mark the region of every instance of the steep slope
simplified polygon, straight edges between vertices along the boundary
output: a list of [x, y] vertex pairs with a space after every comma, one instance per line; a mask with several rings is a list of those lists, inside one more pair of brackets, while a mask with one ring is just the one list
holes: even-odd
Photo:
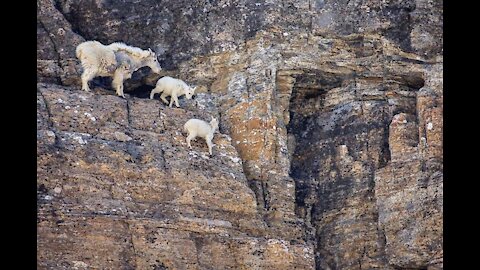
[[[38, 3], [37, 62], [39, 83], [37, 88], [38, 170], [38, 266], [42, 269], [100, 268], [115, 269], [442, 269], [443, 154], [442, 149], [443, 72], [442, 43], [442, 3], [437, 1], [342, 1], [120, 1], [62, 1], [42, 0]], [[127, 100], [115, 97], [106, 80], [96, 79], [93, 94], [80, 91], [79, 77], [81, 69], [74, 55], [75, 45], [90, 38], [105, 42], [124, 41], [132, 45], [156, 50], [165, 69], [161, 75], [151, 74], [148, 69], [139, 70], [126, 84]], [[180, 100], [181, 109], [167, 108], [161, 102], [144, 98], [159, 76], [172, 75], [199, 86], [199, 94], [195, 100]], [[190, 117], [209, 119], [211, 115], [220, 117], [220, 131], [215, 138], [214, 156], [208, 158], [206, 145], [200, 139], [191, 151], [186, 146], [181, 128]]]

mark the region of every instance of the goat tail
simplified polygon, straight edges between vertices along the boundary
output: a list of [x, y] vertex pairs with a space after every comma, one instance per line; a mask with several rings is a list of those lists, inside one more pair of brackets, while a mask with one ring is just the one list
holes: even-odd
[[79, 44], [76, 48], [75, 53], [77, 58], [80, 59], [81, 59], [83, 50], [83, 43]]

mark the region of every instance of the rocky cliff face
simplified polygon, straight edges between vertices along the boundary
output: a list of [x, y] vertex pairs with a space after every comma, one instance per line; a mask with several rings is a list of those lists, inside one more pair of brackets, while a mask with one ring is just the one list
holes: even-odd
[[[429, 0], [367, 1], [320, 0], [300, 1], [99, 1], [39, 0], [37, 24], [37, 64], [38, 264], [39, 269], [443, 269], [442, 229], [443, 193], [442, 113], [443, 107], [442, 2]], [[117, 41], [158, 51], [164, 72], [159, 75], [151, 74], [148, 68], [139, 70], [126, 83], [127, 100], [116, 97], [107, 80], [95, 79], [93, 93], [81, 92], [79, 78], [81, 68], [74, 54], [76, 44], [91, 39], [107, 43]], [[169, 108], [159, 101], [146, 99], [157, 78], [166, 75], [176, 76], [200, 87], [199, 95], [193, 100], [180, 100], [181, 108]], [[220, 117], [220, 130], [214, 138], [214, 155], [209, 158], [205, 142], [200, 139], [187, 149], [181, 126], [191, 117], [209, 120], [210, 116]]]

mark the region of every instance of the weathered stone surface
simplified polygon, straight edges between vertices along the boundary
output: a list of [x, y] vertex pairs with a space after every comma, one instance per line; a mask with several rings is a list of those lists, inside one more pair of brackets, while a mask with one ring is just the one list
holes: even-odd
[[63, 15], [56, 7], [57, 2], [53, 0], [39, 0], [37, 3], [37, 80], [43, 82], [54, 82], [61, 83], [65, 85], [79, 84], [80, 80], [79, 76], [81, 68], [80, 64], [76, 58], [75, 53], [75, 49], [78, 44], [85, 41], [84, 37], [80, 36], [72, 30], [71, 23], [67, 21]]
[[[291, 244], [289, 239], [276, 239], [258, 212], [255, 195], [249, 187], [242, 169], [242, 163], [228, 135], [218, 133], [214, 139], [214, 155], [209, 157], [205, 142], [200, 139], [192, 143], [193, 150], [188, 149], [180, 127], [191, 117], [209, 119], [206, 111], [187, 111], [183, 109], [170, 109], [156, 100], [134, 98], [126, 100], [110, 95], [83, 92], [53, 85], [39, 84], [38, 91], [39, 114], [47, 105], [50, 111], [46, 117], [53, 125], [39, 125], [38, 137], [39, 235], [39, 267], [44, 268], [69, 268], [86, 264], [87, 268], [130, 269], [148, 269], [154, 265], [177, 269], [203, 269], [214, 263], [220, 267], [255, 264], [265, 267], [278, 267], [289, 270], [291, 265], [304, 265], [306, 269], [313, 269], [313, 246], [305, 243]], [[224, 261], [224, 255], [215, 251], [221, 249], [225, 254], [236, 253], [237, 248], [243, 251], [230, 261]], [[103, 242], [99, 248], [97, 241]]]
[[443, 99], [428, 88], [423, 88], [418, 92], [417, 103], [418, 120], [412, 115], [399, 114], [395, 115], [389, 127], [389, 145], [392, 158], [391, 163], [377, 171], [375, 175], [375, 190], [379, 212], [379, 225], [384, 229], [386, 240], [386, 250], [390, 263], [405, 268], [421, 268], [427, 266], [438, 267], [442, 268], [443, 256], [442, 240], [443, 236], [443, 184], [442, 119], [442, 112], [440, 108]]
[[[39, 203], [38, 266], [43, 269], [101, 268], [108, 269], [443, 269], [442, 229], [443, 197], [443, 63], [442, 2], [427, 0], [371, 1], [159, 1], [62, 1], [39, 1], [37, 60], [38, 79], [37, 97], [38, 199]], [[99, 83], [92, 93], [80, 91], [78, 62], [74, 56], [74, 47], [86, 38], [105, 42], [124, 41], [132, 45], [156, 50], [164, 70], [159, 76], [141, 68], [125, 83], [127, 99], [117, 98], [108, 85]], [[158, 78], [164, 75], [178, 77], [199, 87], [194, 100], [180, 99], [181, 108], [168, 108], [158, 100], [145, 99]], [[214, 155], [209, 158], [205, 142], [199, 138], [188, 150], [182, 130], [183, 122], [193, 117], [208, 120], [212, 116], [220, 118], [220, 132], [215, 137]]]

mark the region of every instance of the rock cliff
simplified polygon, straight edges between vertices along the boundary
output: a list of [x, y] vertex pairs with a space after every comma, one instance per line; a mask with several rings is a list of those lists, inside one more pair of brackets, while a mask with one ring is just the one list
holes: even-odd
[[[39, 269], [443, 269], [443, 125], [443, 81], [442, 2], [432, 0], [282, 0], [248, 1], [244, 0], [106, 1], [38, 0], [37, 5], [37, 196], [38, 205], [37, 264]], [[164, 70], [157, 76], [144, 67], [125, 83], [126, 100], [115, 96], [108, 79], [95, 78], [92, 92], [80, 91], [81, 68], [74, 52], [80, 42], [94, 39], [106, 43], [119, 41], [158, 52]], [[199, 92], [193, 100], [180, 99], [181, 108], [169, 108], [159, 101], [147, 98], [157, 79], [165, 75], [175, 76], [198, 86]], [[220, 129], [214, 139], [213, 156], [209, 156], [205, 142], [200, 138], [187, 149], [182, 126], [191, 117], [209, 120], [211, 115], [220, 118]]]

